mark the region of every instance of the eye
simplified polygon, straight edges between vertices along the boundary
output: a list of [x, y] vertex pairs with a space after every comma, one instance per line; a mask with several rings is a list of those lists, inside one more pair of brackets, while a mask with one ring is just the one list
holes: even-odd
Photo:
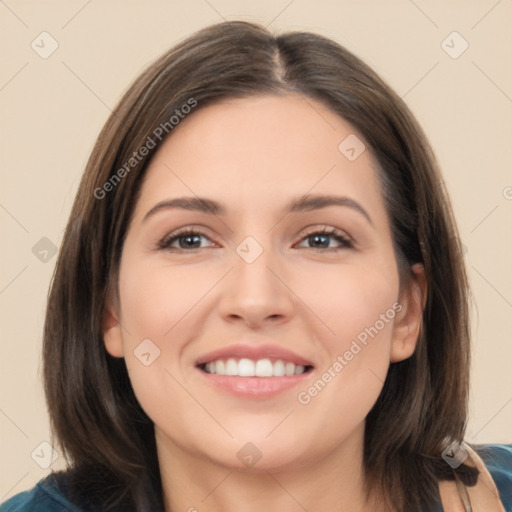
[[[334, 228], [326, 228], [324, 229], [311, 231], [304, 236], [302, 240], [308, 241], [314, 244], [314, 246], [309, 248], [321, 250], [323, 252], [335, 252], [340, 250], [354, 247], [353, 241], [346, 235], [342, 232]], [[329, 243], [333, 240], [340, 245], [337, 247], [331, 247]]]
[[[202, 233], [188, 228], [178, 232], [172, 233], [161, 240], [158, 245], [158, 248], [164, 250], [178, 250], [197, 249], [201, 248], [201, 238], [210, 239]], [[174, 246], [175, 242], [178, 242], [178, 247]]]
[[[342, 232], [334, 228], [324, 228], [326, 229], [312, 230], [301, 239], [315, 244], [311, 247], [305, 247], [325, 252], [335, 252], [340, 250], [354, 247], [353, 241], [346, 235]], [[158, 244], [158, 249], [174, 251], [184, 251], [205, 248], [207, 246], [201, 246], [201, 238], [210, 240], [208, 237], [199, 231], [188, 228], [182, 230], [168, 235], [161, 240]], [[332, 247], [330, 244], [331, 240], [337, 243], [338, 247]]]

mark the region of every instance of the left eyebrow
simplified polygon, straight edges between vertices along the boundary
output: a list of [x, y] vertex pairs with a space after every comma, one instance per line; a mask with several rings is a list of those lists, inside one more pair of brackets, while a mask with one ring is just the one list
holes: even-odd
[[291, 201], [285, 209], [287, 213], [301, 212], [314, 210], [324, 208], [331, 206], [342, 206], [351, 208], [363, 215], [373, 227], [373, 223], [369, 214], [358, 202], [346, 196], [326, 195], [310, 194]]
[[[348, 197], [343, 196], [311, 194], [303, 197], [292, 199], [284, 209], [285, 213], [296, 213], [315, 210], [325, 208], [331, 206], [339, 206], [348, 207], [363, 215], [373, 227], [373, 223], [369, 214], [358, 202]], [[226, 212], [226, 208], [216, 201], [207, 198], [193, 197], [180, 197], [159, 202], [147, 212], [143, 219], [143, 223], [151, 216], [162, 210], [174, 208], [201, 212], [214, 215], [224, 215]]]

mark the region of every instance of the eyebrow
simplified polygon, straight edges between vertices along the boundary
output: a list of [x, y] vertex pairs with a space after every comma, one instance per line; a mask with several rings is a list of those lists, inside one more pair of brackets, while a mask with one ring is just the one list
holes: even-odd
[[[368, 212], [356, 201], [346, 196], [326, 195], [310, 194], [292, 200], [284, 207], [284, 213], [296, 213], [310, 211], [324, 208], [332, 206], [341, 206], [350, 208], [364, 216], [369, 223], [373, 226], [372, 220]], [[214, 215], [226, 215], [226, 208], [216, 201], [207, 198], [193, 197], [180, 197], [162, 201], [158, 203], [147, 212], [143, 219], [143, 223], [151, 216], [160, 211], [170, 209], [180, 209], [201, 212]]]

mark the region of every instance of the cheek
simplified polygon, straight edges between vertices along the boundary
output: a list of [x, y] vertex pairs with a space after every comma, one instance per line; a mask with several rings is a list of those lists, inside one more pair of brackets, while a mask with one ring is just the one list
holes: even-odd
[[[302, 296], [306, 297], [307, 304], [324, 324], [322, 339], [326, 347], [331, 352], [347, 349], [351, 341], [359, 335], [364, 340], [364, 333], [376, 325], [380, 338], [390, 339], [392, 324], [396, 312], [393, 308], [399, 294], [399, 280], [396, 268], [393, 263], [381, 262], [366, 263], [342, 266], [333, 271], [333, 267], [317, 268], [314, 273], [306, 273], [307, 278], [300, 284]], [[384, 323], [381, 319], [381, 315], [385, 315]]]
[[[141, 406], [152, 420], [159, 425], [171, 425], [178, 432], [182, 423], [179, 419], [184, 410], [188, 416], [201, 416], [204, 412], [194, 404], [187, 392], [183, 372], [183, 352], [187, 344], [187, 339], [194, 334], [200, 324], [197, 319], [201, 299], [217, 278], [209, 270], [199, 266], [193, 271], [187, 271], [178, 265], [172, 268], [161, 263], [155, 264], [137, 260], [128, 255], [121, 268], [119, 284], [119, 291], [121, 298], [121, 322], [123, 326], [123, 338], [124, 356], [133, 389]], [[189, 421], [187, 428], [191, 428]]]
[[148, 338], [158, 340], [167, 339], [175, 327], [198, 302], [207, 289], [204, 279], [204, 272], [188, 272], [184, 278], [184, 270], [179, 267], [171, 268], [143, 263], [138, 264], [127, 261], [126, 268], [131, 268], [135, 270], [121, 274], [120, 285], [120, 294], [122, 298], [122, 316], [126, 329], [130, 334], [129, 338]]
[[364, 419], [380, 394], [388, 370], [395, 317], [401, 308], [397, 301], [399, 287], [396, 267], [375, 265], [351, 266], [329, 275], [317, 275], [317, 280], [322, 279], [326, 284], [312, 298], [317, 313], [327, 327], [319, 331], [320, 348], [325, 354], [317, 379], [310, 387], [300, 390], [296, 400], [311, 414], [327, 418], [326, 429], [330, 427], [335, 431], [342, 425], [353, 426]]

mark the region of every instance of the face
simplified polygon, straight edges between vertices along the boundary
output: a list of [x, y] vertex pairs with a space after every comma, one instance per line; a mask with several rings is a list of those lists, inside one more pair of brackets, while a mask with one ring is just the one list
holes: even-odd
[[275, 96], [268, 95], [227, 101], [200, 109], [181, 122], [150, 162], [128, 231], [120, 265], [118, 307], [110, 305], [105, 313], [104, 336], [107, 350], [116, 357], [124, 357], [136, 397], [156, 426], [157, 445], [169, 452], [178, 452], [233, 467], [250, 466], [257, 457], [257, 468], [299, 467], [355, 445], [362, 437], [365, 418], [380, 393], [390, 363], [409, 357], [414, 351], [421, 315], [421, 271], [410, 287], [401, 290], [389, 223], [370, 150], [361, 151], [363, 140], [348, 123], [316, 101], [295, 95]]

